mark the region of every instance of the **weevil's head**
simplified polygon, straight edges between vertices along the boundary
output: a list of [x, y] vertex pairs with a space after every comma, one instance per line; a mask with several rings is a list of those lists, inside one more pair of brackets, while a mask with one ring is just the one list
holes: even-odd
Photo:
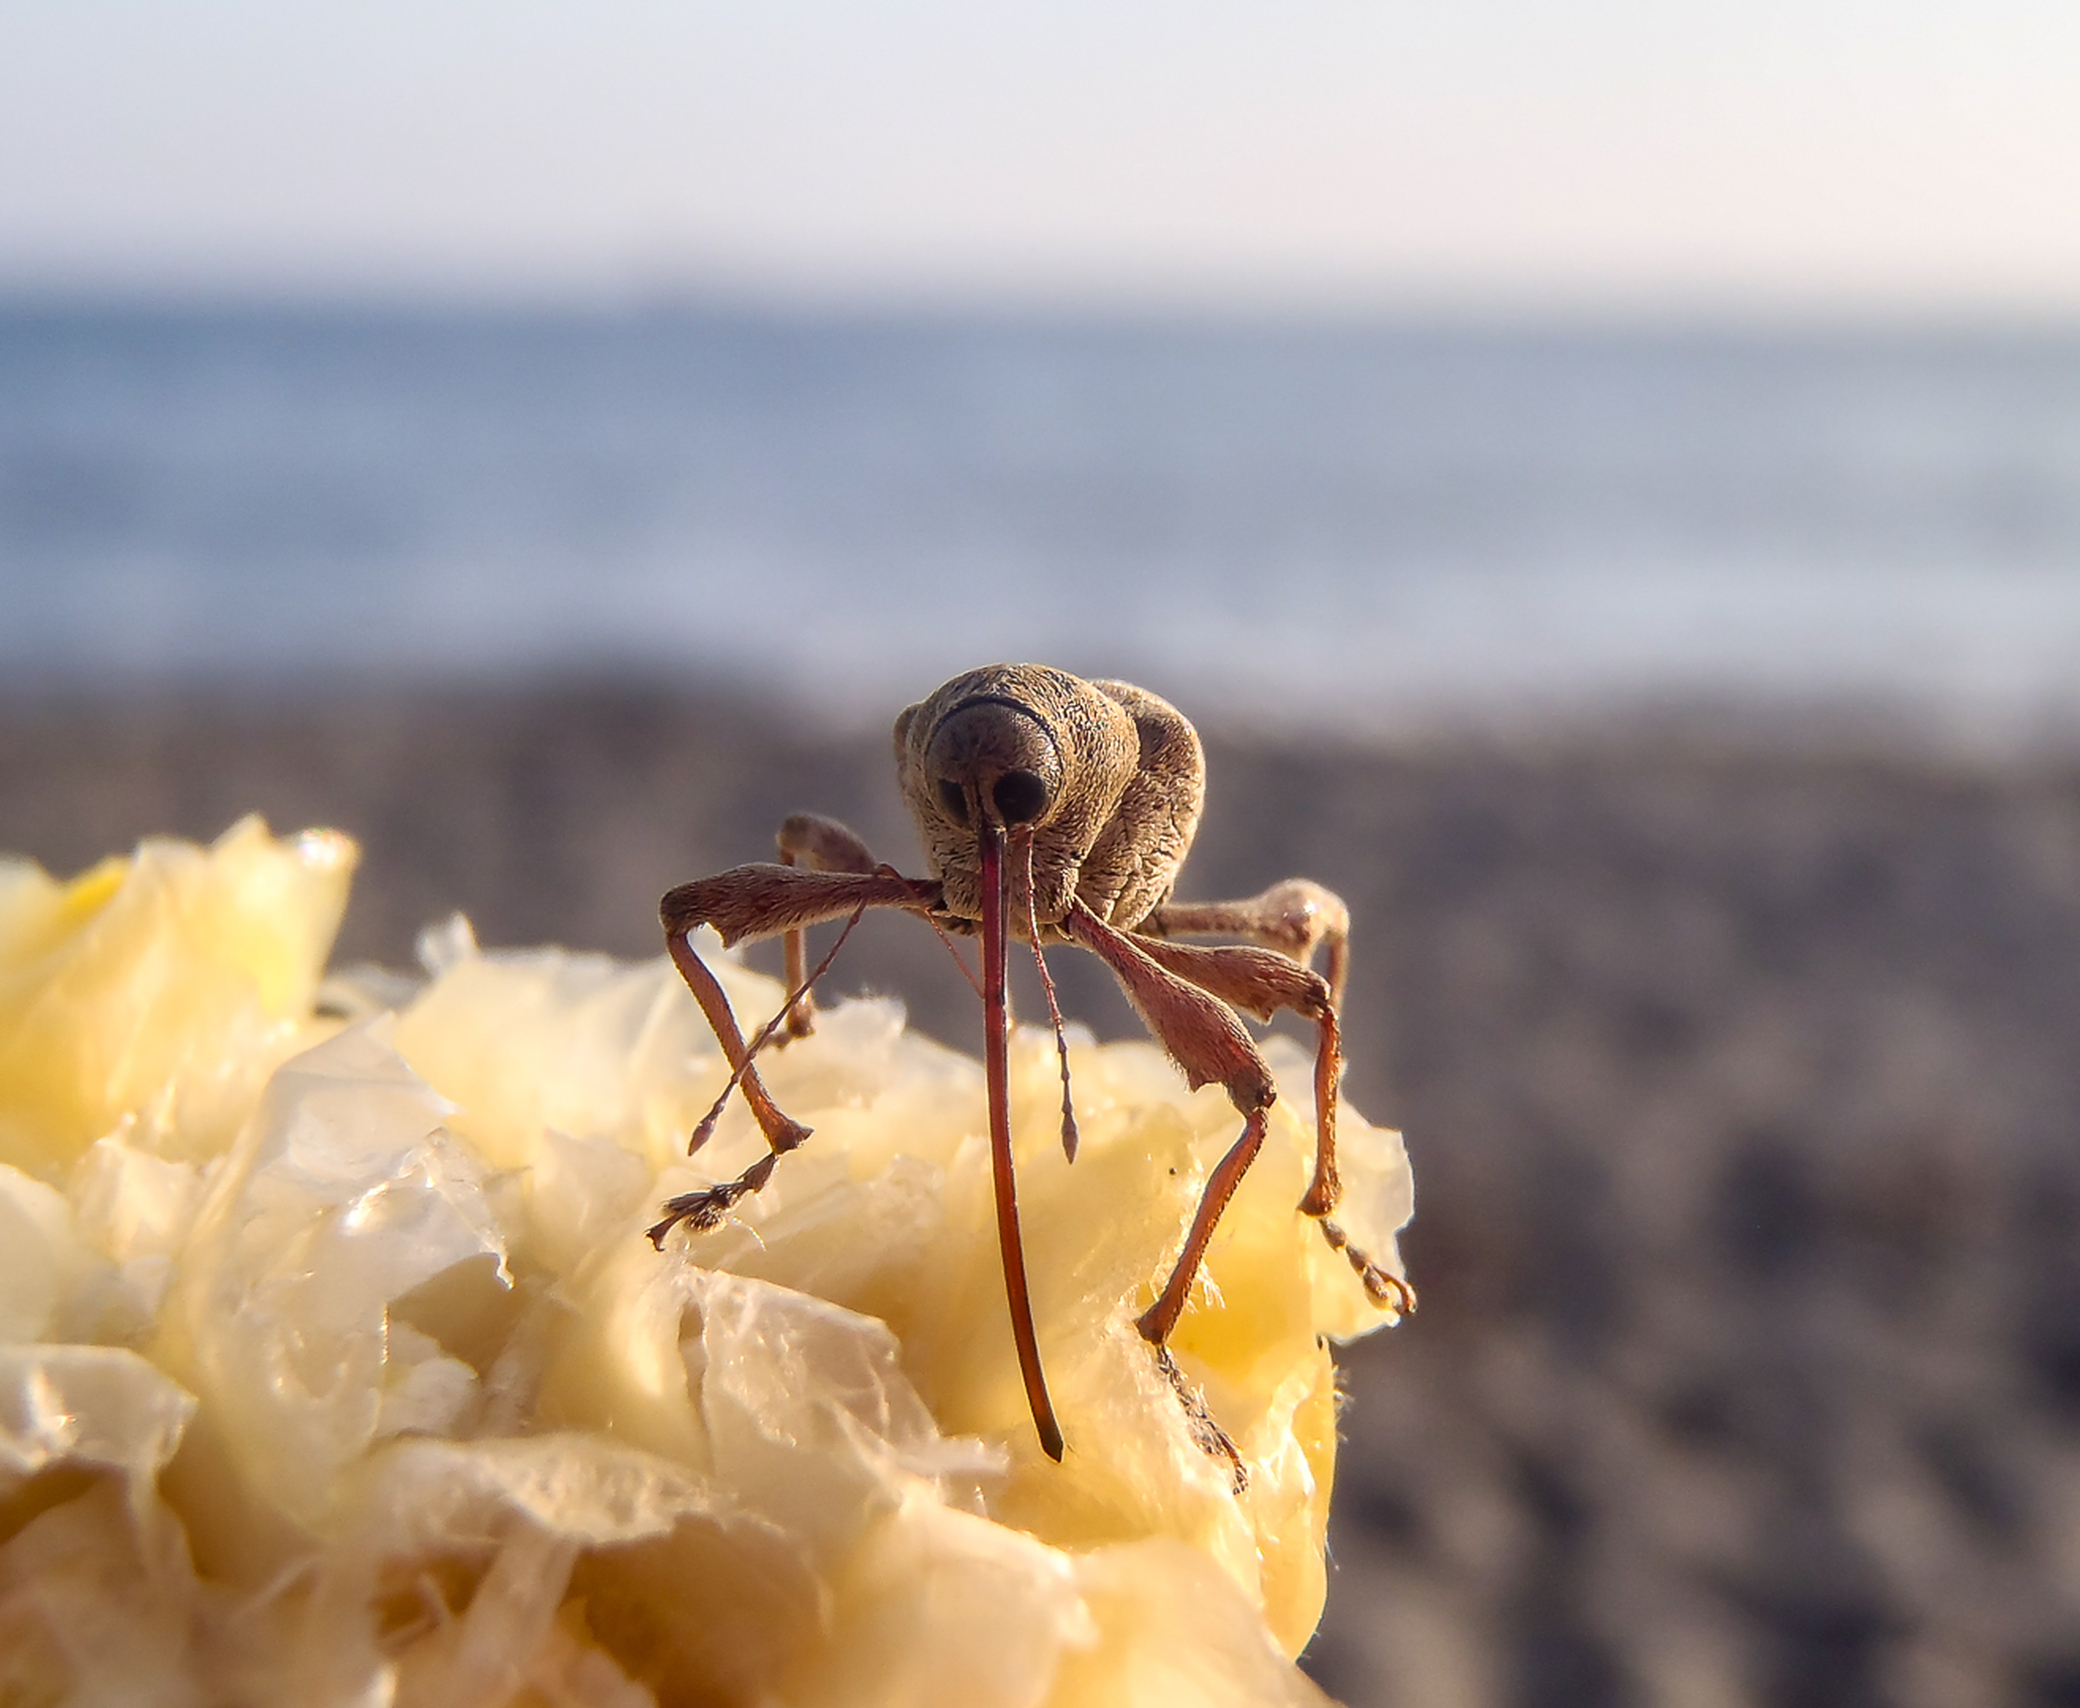
[[1048, 926], [1062, 919], [1078, 890], [1086, 861], [1136, 772], [1142, 748], [1134, 719], [1112, 692], [1059, 670], [1035, 664], [997, 664], [960, 674], [897, 717], [894, 733], [899, 786], [917, 824], [932, 876], [942, 881], [945, 915], [967, 921], [981, 918], [985, 843], [1001, 840], [1014, 871], [1013, 920], [1028, 918], [1024, 873], [1031, 869], [1031, 917]]
[[983, 693], [959, 701], [937, 721], [926, 746], [922, 763], [936, 813], [952, 828], [973, 833], [991, 823], [1011, 830], [1044, 825], [1059, 803], [1064, 779], [1063, 759], [1055, 738], [1040, 712], [1008, 695]]

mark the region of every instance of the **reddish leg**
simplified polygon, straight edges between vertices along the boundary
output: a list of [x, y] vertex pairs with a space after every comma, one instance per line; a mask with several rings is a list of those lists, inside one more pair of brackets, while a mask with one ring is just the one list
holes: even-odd
[[1192, 1087], [1220, 1082], [1245, 1118], [1244, 1131], [1210, 1176], [1185, 1244], [1159, 1297], [1136, 1323], [1143, 1337], [1159, 1347], [1166, 1342], [1180, 1316], [1218, 1219], [1261, 1144], [1269, 1107], [1275, 1099], [1275, 1087], [1266, 1064], [1232, 1009], [1207, 991], [1183, 980], [1157, 963], [1143, 946], [1107, 925], [1078, 900], [1060, 923], [1065, 935], [1105, 960], [1152, 1034], [1179, 1065]]
[[1343, 1065], [1338, 1018], [1325, 979], [1271, 950], [1240, 946], [1209, 948], [1178, 944], [1133, 934], [1135, 944], [1166, 970], [1207, 991], [1237, 1009], [1266, 1021], [1282, 1007], [1316, 1023], [1318, 1035], [1315, 1075], [1317, 1148], [1314, 1177], [1298, 1208], [1316, 1219], [1333, 1210], [1342, 1192], [1334, 1158], [1337, 1097]]
[[[752, 1059], [758, 1045], [747, 1046], [724, 990], [689, 942], [688, 933], [702, 923], [713, 925], [727, 946], [884, 906], [926, 912], [939, 900], [939, 884], [886, 873], [810, 873], [779, 865], [747, 865], [669, 891], [659, 905], [669, 954], [700, 1005], [768, 1142], [770, 1152], [735, 1180], [669, 1201], [665, 1218], [648, 1231], [655, 1245], [681, 1219], [703, 1229], [716, 1225], [740, 1197], [763, 1188], [778, 1157], [802, 1144], [811, 1131], [783, 1113], [774, 1103]], [[688, 1150], [697, 1149], [709, 1125], [703, 1122]], [[760, 1035], [761, 1042], [777, 1029], [771, 1025]]]
[[1162, 937], [1228, 935], [1279, 951], [1305, 967], [1318, 944], [1326, 946], [1325, 971], [1331, 1005], [1342, 1006], [1347, 969], [1349, 910], [1337, 895], [1311, 880], [1295, 878], [1272, 885], [1255, 897], [1236, 901], [1201, 903], [1168, 903], [1156, 909], [1139, 928], [1143, 935]]
[[[1257, 896], [1238, 901], [1166, 905], [1155, 910], [1141, 930], [1154, 938], [1228, 933], [1280, 952], [1304, 970], [1318, 944], [1325, 948], [1325, 979], [1294, 984], [1288, 971], [1230, 959], [1216, 965], [1184, 959], [1209, 953], [1176, 945], [1144, 944], [1165, 966], [1263, 1019], [1281, 1005], [1316, 1021], [1320, 1035], [1316, 1062], [1317, 1156], [1315, 1175], [1299, 1208], [1317, 1219], [1329, 1244], [1348, 1258], [1377, 1305], [1413, 1311], [1417, 1300], [1412, 1288], [1349, 1244], [1340, 1226], [1326, 1219], [1341, 1196], [1334, 1155], [1334, 1110], [1341, 1065], [1338, 1017], [1348, 970], [1349, 912], [1339, 896], [1308, 879], [1290, 879], [1271, 886]], [[1214, 950], [1215, 957], [1248, 956], [1249, 950]]]
[[[776, 835], [780, 862], [788, 867], [805, 866], [813, 871], [867, 874], [877, 871], [877, 863], [864, 842], [844, 824], [819, 815], [795, 814], [785, 820]], [[805, 929], [793, 928], [784, 933], [785, 980], [789, 991], [801, 990], [808, 984]], [[814, 1000], [806, 992], [789, 1008], [785, 1033], [780, 1041], [808, 1036], [813, 1030]]]
[[1318, 1222], [1328, 1243], [1351, 1263], [1376, 1305], [1411, 1311], [1416, 1305], [1414, 1290], [1350, 1244], [1342, 1229], [1328, 1218], [1342, 1196], [1335, 1155], [1337, 1098], [1343, 1066], [1338, 1018], [1327, 981], [1281, 954], [1246, 946], [1206, 948], [1135, 936], [1131, 940], [1156, 963], [1243, 1011], [1266, 1021], [1281, 1007], [1315, 1022], [1319, 1034], [1315, 1070], [1317, 1149], [1314, 1175], [1297, 1208]]
[[1329, 1245], [1345, 1255], [1377, 1304], [1413, 1309], [1414, 1293], [1355, 1247], [1326, 1215], [1339, 1191], [1334, 1162], [1334, 1091], [1342, 1063], [1334, 1012], [1323, 980], [1279, 955], [1247, 947], [1204, 949], [1115, 932], [1079, 902], [1061, 924], [1064, 933], [1106, 960], [1151, 1031], [1183, 1069], [1190, 1085], [1221, 1082], [1245, 1117], [1244, 1131], [1210, 1177], [1184, 1248], [1162, 1293], [1137, 1324], [1145, 1337], [1160, 1346], [1173, 1330], [1217, 1222], [1262, 1142], [1266, 1112], [1275, 1095], [1268, 1070], [1229, 1004], [1264, 1016], [1285, 1005], [1315, 1020], [1322, 1031], [1317, 1060], [1318, 1147], [1316, 1174], [1300, 1209], [1316, 1218]]

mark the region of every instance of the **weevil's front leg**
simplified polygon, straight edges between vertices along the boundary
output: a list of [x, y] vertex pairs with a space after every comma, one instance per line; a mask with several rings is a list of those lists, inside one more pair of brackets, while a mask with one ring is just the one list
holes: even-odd
[[1325, 947], [1325, 973], [1331, 1005], [1341, 1008], [1347, 972], [1349, 912], [1341, 898], [1314, 881], [1297, 877], [1274, 884], [1255, 897], [1234, 901], [1198, 903], [1167, 903], [1157, 908], [1139, 928], [1144, 935], [1159, 937], [1230, 935], [1279, 951], [1305, 967], [1318, 944]]
[[[877, 871], [877, 863], [864, 841], [842, 823], [819, 815], [795, 814], [785, 820], [776, 835], [780, 862], [788, 867], [805, 866], [813, 871], [867, 874]], [[779, 1042], [808, 1036], [813, 1030], [814, 998], [804, 987], [807, 983], [806, 934], [804, 927], [787, 930], [784, 941], [785, 977], [789, 991], [804, 990], [788, 1012], [785, 1032]]]
[[1260, 1053], [1232, 1009], [1209, 992], [1167, 971], [1130, 937], [1109, 927], [1078, 900], [1060, 922], [1065, 935], [1105, 960], [1152, 1034], [1182, 1068], [1191, 1087], [1220, 1082], [1245, 1118], [1245, 1129], [1209, 1177], [1182, 1250], [1159, 1297], [1136, 1323], [1143, 1337], [1159, 1347], [1166, 1342], [1180, 1316], [1220, 1216], [1261, 1146], [1276, 1086]]
[[1136, 936], [1132, 940], [1159, 965], [1259, 1019], [1267, 1020], [1282, 1007], [1316, 1023], [1318, 1035], [1315, 1075], [1317, 1150], [1313, 1178], [1297, 1209], [1317, 1221], [1328, 1244], [1350, 1262], [1376, 1306], [1407, 1312], [1416, 1308], [1413, 1288], [1350, 1243], [1340, 1226], [1328, 1219], [1340, 1200], [1342, 1190], [1336, 1162], [1336, 1111], [1343, 1064], [1337, 1013], [1326, 980], [1279, 953], [1247, 946], [1198, 947]]
[[[716, 928], [726, 946], [885, 906], [927, 913], [942, 897], [937, 881], [912, 880], [893, 873], [812, 873], [781, 865], [748, 865], [675, 888], [664, 896], [659, 907], [670, 956], [699, 1003], [767, 1140], [770, 1152], [735, 1180], [669, 1200], [665, 1218], [648, 1231], [655, 1245], [682, 1219], [702, 1230], [717, 1224], [740, 1197], [763, 1188], [778, 1158], [809, 1138], [811, 1130], [784, 1114], [773, 1101], [752, 1059], [758, 1045], [747, 1046], [725, 992], [692, 946], [688, 933], [703, 922]], [[703, 1135], [698, 1131], [688, 1151], [696, 1150]], [[761, 1041], [776, 1029], [779, 1017], [761, 1036]]]

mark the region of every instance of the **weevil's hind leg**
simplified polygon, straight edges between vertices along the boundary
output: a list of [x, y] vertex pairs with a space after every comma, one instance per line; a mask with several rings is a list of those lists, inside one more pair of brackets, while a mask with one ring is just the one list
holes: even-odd
[[1274, 884], [1255, 897], [1235, 901], [1196, 903], [1167, 903], [1157, 908], [1138, 929], [1145, 935], [1164, 938], [1188, 936], [1233, 936], [1277, 951], [1306, 967], [1318, 945], [1325, 948], [1324, 967], [1331, 1005], [1342, 1007], [1348, 962], [1349, 914], [1343, 899], [1314, 881], [1297, 877]]
[[[702, 1009], [732, 1068], [730, 1084], [689, 1142], [689, 1155], [701, 1146], [731, 1089], [741, 1090], [769, 1145], [769, 1153], [734, 1180], [668, 1201], [664, 1218], [648, 1231], [655, 1245], [682, 1219], [701, 1230], [718, 1224], [740, 1197], [763, 1188], [778, 1159], [810, 1137], [810, 1130], [781, 1111], [772, 1099], [752, 1058], [783, 1024], [784, 1009], [747, 1046], [725, 991], [690, 943], [689, 932], [702, 923], [716, 927], [727, 947], [747, 938], [802, 929], [811, 924], [884, 906], [924, 912], [938, 904], [940, 885], [881, 870], [870, 874], [810, 873], [779, 865], [750, 865], [678, 887], [667, 893], [659, 906], [669, 954]], [[792, 989], [799, 996], [831, 961], [827, 955], [823, 965]]]
[[[805, 866], [813, 871], [865, 874], [876, 872], [878, 864], [863, 840], [839, 821], [814, 814], [793, 814], [783, 822], [776, 837], [780, 862], [789, 867]], [[808, 985], [805, 929], [795, 928], [784, 933], [785, 977], [790, 992]], [[813, 1030], [814, 996], [806, 992], [789, 1008], [785, 1032], [776, 1042], [807, 1037]]]
[[1338, 1016], [1326, 980], [1277, 952], [1245, 946], [1200, 947], [1135, 936], [1131, 939], [1157, 964], [1245, 1012], [1265, 1020], [1282, 1007], [1316, 1023], [1318, 1035], [1315, 1075], [1317, 1150], [1313, 1179], [1297, 1208], [1316, 1220], [1328, 1245], [1348, 1259], [1376, 1306], [1412, 1313], [1417, 1299], [1412, 1288], [1351, 1243], [1340, 1226], [1328, 1219], [1342, 1197], [1336, 1161], [1337, 1096], [1343, 1067]]

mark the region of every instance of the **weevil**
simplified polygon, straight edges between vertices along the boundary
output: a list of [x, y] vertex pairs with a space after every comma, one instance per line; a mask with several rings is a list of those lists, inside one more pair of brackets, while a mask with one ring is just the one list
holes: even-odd
[[[921, 833], [931, 876], [912, 879], [877, 861], [861, 839], [836, 820], [802, 813], [780, 826], [778, 863], [749, 864], [670, 889], [659, 907], [670, 955], [715, 1032], [733, 1074], [688, 1147], [698, 1150], [733, 1092], [742, 1091], [769, 1151], [736, 1178], [670, 1200], [649, 1235], [656, 1245], [682, 1220], [698, 1231], [715, 1228], [810, 1132], [776, 1106], [754, 1063], [763, 1046], [813, 1029], [813, 987], [844, 941], [808, 970], [805, 928], [884, 907], [920, 914], [944, 933], [980, 936], [989, 1137], [1001, 1258], [1020, 1372], [1041, 1446], [1056, 1461], [1065, 1450], [1039, 1358], [1017, 1216], [1008, 1112], [1006, 962], [1010, 938], [1031, 944], [1054, 1025], [1063, 1076], [1063, 1147], [1073, 1163], [1077, 1140], [1061, 1017], [1041, 948], [1066, 941], [1098, 955], [1191, 1086], [1221, 1084], [1244, 1119], [1243, 1131], [1212, 1171], [1166, 1283], [1136, 1325], [1175, 1382], [1166, 1348], [1221, 1215], [1262, 1144], [1277, 1087], [1236, 1010], [1267, 1020], [1287, 1008], [1315, 1025], [1316, 1152], [1311, 1181], [1297, 1207], [1349, 1261], [1377, 1305], [1413, 1308], [1410, 1288], [1351, 1245], [1331, 1216], [1340, 1199], [1335, 1126], [1342, 1065], [1339, 1018], [1350, 925], [1342, 900], [1312, 880], [1288, 879], [1245, 901], [1177, 904], [1170, 895], [1202, 815], [1205, 757], [1193, 725], [1158, 696], [1120, 681], [1087, 681], [1044, 665], [997, 664], [965, 672], [899, 715], [893, 733], [899, 787]], [[782, 934], [789, 996], [779, 1013], [747, 1043], [725, 993], [688, 938], [703, 923], [727, 945]], [[1243, 937], [1245, 944], [1192, 946], [1180, 936]], [[1195, 1420], [1221, 1451], [1234, 1452], [1200, 1412]], [[1325, 973], [1309, 970], [1320, 947]]]

